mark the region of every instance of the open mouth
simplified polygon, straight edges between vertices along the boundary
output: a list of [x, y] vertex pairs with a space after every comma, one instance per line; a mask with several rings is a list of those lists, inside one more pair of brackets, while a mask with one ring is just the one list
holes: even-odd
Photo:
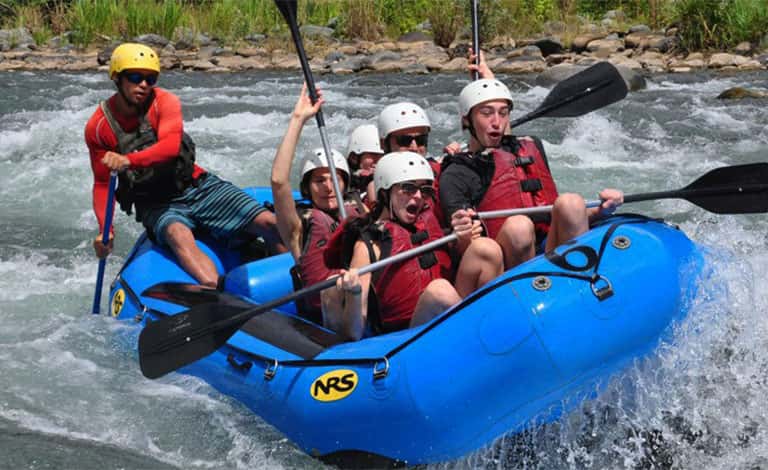
[[418, 213], [419, 205], [417, 204], [408, 204], [406, 207], [406, 212], [409, 214], [413, 215], [417, 215]]

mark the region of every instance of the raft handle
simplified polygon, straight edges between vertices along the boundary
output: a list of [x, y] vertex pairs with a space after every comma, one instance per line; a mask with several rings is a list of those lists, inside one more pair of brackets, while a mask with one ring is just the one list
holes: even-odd
[[[382, 357], [382, 361], [379, 361], [374, 364], [373, 371], [373, 379], [381, 379], [387, 376], [389, 371], [390, 365], [388, 360], [386, 357]], [[379, 369], [379, 364], [383, 363], [383, 367]]]
[[[614, 292], [613, 291], [611, 282], [604, 276], [599, 274], [594, 274], [590, 283], [590, 285], [593, 293], [600, 302], [612, 296]], [[598, 287], [597, 285], [601, 280], [605, 285], [602, 287]]]
[[275, 361], [264, 370], [264, 379], [268, 381], [272, 380], [276, 374], [279, 364], [276, 358], [272, 360]]
[[238, 362], [235, 357], [233, 353], [229, 353], [227, 356], [227, 362], [235, 369], [240, 372], [246, 373], [249, 372], [253, 364], [251, 361]]

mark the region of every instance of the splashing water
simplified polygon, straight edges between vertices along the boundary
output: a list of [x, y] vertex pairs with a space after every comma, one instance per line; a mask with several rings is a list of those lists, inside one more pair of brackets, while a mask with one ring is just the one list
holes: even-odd
[[[0, 177], [0, 346], [0, 452], [9, 468], [269, 468], [322, 467], [241, 405], [194, 378], [175, 374], [154, 382], [141, 377], [133, 348], [137, 333], [132, 327], [88, 314], [97, 267], [89, 242], [97, 233], [91, 207], [91, 174], [82, 128], [99, 101], [112, 94], [112, 85], [99, 74], [6, 72], [0, 76]], [[768, 326], [764, 315], [768, 310], [768, 223], [763, 215], [727, 216], [710, 214], [682, 200], [639, 203], [627, 210], [665, 218], [706, 248], [709, 268], [687, 318], [673, 328], [673, 341], [601, 385], [601, 393], [555, 423], [500, 439], [488, 449], [437, 468], [764, 468], [768, 466]], [[612, 106], [580, 118], [534, 121], [517, 131], [542, 136], [561, 191], [579, 192], [590, 200], [602, 187], [618, 187], [629, 193], [680, 188], [717, 166], [765, 161], [768, 142], [768, 113], [759, 101], [724, 102], [713, 98], [727, 87], [764, 85], [768, 73], [732, 76], [658, 76], [647, 88]], [[218, 75], [166, 73], [160, 85], [178, 94], [184, 106], [186, 128], [196, 141], [201, 165], [240, 185], [267, 185], [273, 156], [302, 83], [298, 72]], [[457, 96], [467, 77], [435, 74], [426, 77], [365, 75], [353, 77], [321, 77], [327, 126], [332, 146], [344, 151], [348, 133], [359, 124], [373, 122], [382, 106], [401, 100], [413, 101], [427, 108], [433, 127], [429, 150], [436, 155], [450, 140], [465, 140], [458, 123]], [[142, 228], [123, 214], [116, 214], [116, 255], [108, 259], [107, 276], [113, 276]], [[515, 117], [536, 108], [549, 91], [504, 77], [514, 91]], [[308, 124], [299, 145], [299, 155], [320, 145], [319, 132]]]

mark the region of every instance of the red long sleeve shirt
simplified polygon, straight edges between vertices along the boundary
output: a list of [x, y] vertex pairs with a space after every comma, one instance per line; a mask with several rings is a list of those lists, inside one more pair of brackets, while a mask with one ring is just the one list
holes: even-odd
[[[178, 156], [183, 132], [183, 121], [180, 100], [174, 94], [156, 87], [154, 91], [155, 97], [148, 110], [146, 116], [148, 121], [157, 134], [158, 141], [145, 149], [125, 155], [130, 160], [131, 168], [144, 168], [154, 164], [168, 161]], [[110, 127], [102, 110], [99, 106], [87, 123], [85, 129], [85, 140], [89, 150], [91, 165], [94, 177], [93, 193], [93, 209], [97, 218], [101, 232], [103, 231], [110, 173], [109, 169], [101, 161], [107, 151], [120, 152], [117, 148], [117, 138]], [[125, 116], [117, 113], [115, 103], [118, 95], [113, 95], [106, 103], [118, 123], [125, 132], [133, 132], [139, 127], [139, 118], [135, 116]], [[206, 171], [195, 164], [193, 175], [195, 179]]]

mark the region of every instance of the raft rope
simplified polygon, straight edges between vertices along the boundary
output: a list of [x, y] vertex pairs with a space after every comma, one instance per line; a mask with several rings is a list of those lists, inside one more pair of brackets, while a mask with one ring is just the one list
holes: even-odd
[[[276, 374], [279, 367], [302, 367], [357, 366], [371, 365], [376, 380], [387, 376], [391, 359], [406, 348], [479, 299], [489, 292], [525, 278], [558, 277], [577, 279], [589, 283], [595, 296], [601, 301], [610, 297], [613, 293], [610, 281], [598, 272], [599, 267], [610, 239], [619, 227], [626, 224], [638, 224], [661, 220], [635, 214], [622, 214], [623, 220], [611, 224], [604, 234], [597, 252], [587, 247], [577, 245], [559, 254], [552, 252], [545, 254], [548, 260], [557, 266], [577, 272], [545, 271], [521, 273], [475, 291], [467, 300], [456, 305], [410, 338], [380, 357], [372, 358], [322, 359], [302, 359], [280, 361], [275, 358], [254, 353], [230, 344], [226, 344], [228, 363], [236, 369], [245, 373], [250, 371], [255, 360], [265, 364], [264, 375], [265, 380], [271, 380]], [[139, 298], [126, 284], [122, 283], [131, 298], [142, 308], [142, 312], [135, 319], [140, 322], [147, 312], [159, 316], [167, 316], [162, 312], [148, 308], [140, 302]], [[580, 252], [588, 259], [584, 266], [571, 265], [566, 259], [570, 252]], [[246, 357], [245, 361], [238, 361], [235, 354]], [[604, 221], [600, 225], [610, 222]]]
[[[225, 347], [232, 349], [227, 358], [228, 362], [236, 368], [246, 373], [252, 368], [252, 361], [237, 362], [233, 352], [265, 364], [264, 376], [265, 380], [271, 380], [276, 374], [279, 367], [303, 367], [356, 366], [371, 365], [374, 379], [384, 378], [388, 374], [390, 361], [393, 357], [459, 312], [466, 308], [489, 292], [521, 279], [544, 276], [553, 277], [562, 277], [582, 280], [589, 283], [593, 292], [600, 301], [612, 296], [612, 287], [607, 278], [598, 272], [599, 266], [609, 242], [616, 230], [622, 225], [646, 223], [650, 221], [663, 221], [659, 219], [652, 219], [642, 215], [632, 214], [621, 214], [628, 219], [615, 222], [607, 229], [600, 243], [600, 247], [595, 256], [589, 256], [584, 248], [577, 246], [559, 255], [549, 254], [548, 259], [555, 264], [565, 269], [572, 269], [578, 271], [593, 271], [589, 274], [572, 272], [548, 271], [522, 273], [476, 291], [466, 302], [462, 302], [432, 322], [419, 332], [382, 356], [377, 358], [319, 359], [308, 359], [279, 361], [275, 358], [256, 354], [229, 344]], [[578, 251], [587, 256], [588, 260], [584, 267], [570, 265], [565, 259], [570, 251]], [[598, 287], [598, 283], [604, 283], [606, 287]]]

